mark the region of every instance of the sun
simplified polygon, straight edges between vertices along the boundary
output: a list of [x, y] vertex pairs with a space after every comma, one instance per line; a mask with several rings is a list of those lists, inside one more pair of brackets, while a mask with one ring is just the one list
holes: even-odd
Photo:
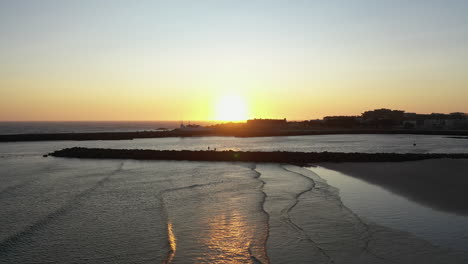
[[247, 105], [242, 97], [238, 95], [224, 95], [217, 100], [216, 109], [216, 120], [223, 121], [242, 121], [248, 119], [247, 109]]

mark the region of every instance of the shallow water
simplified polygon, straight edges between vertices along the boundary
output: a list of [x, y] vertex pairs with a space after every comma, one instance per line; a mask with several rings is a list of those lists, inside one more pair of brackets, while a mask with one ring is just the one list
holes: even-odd
[[[20, 142], [0, 143], [0, 156], [9, 156], [40, 155], [64, 148], [77, 146], [86, 147], [109, 148], [142, 149], [171, 150], [205, 150], [209, 149], [226, 150], [259, 151], [278, 151], [319, 152], [325, 151], [334, 152], [352, 152], [375, 153], [381, 152], [398, 153], [468, 153], [468, 140], [451, 138], [446, 136], [420, 135], [313, 135], [311, 136], [273, 137], [243, 138], [229, 137], [152, 138], [148, 139], [105, 141], [60, 141], [38, 142]], [[416, 141], [416, 146], [412, 145]]]
[[[345, 188], [336, 189], [310, 170], [290, 165], [214, 162], [197, 162], [65, 159], [40, 156], [45, 152], [69, 146], [120, 147], [181, 147], [183, 139], [162, 139], [173, 143], [162, 144], [161, 140], [137, 141], [51, 142], [13, 143], [0, 144], [0, 263], [311, 263], [466, 263], [466, 254], [446, 249], [457, 246], [444, 240], [436, 242], [444, 248], [435, 247], [430, 243], [404, 231], [409, 231], [430, 241], [430, 238], [400, 226], [382, 221], [367, 221], [370, 217], [350, 203]], [[247, 139], [225, 138], [223, 142], [249, 149], [299, 148], [301, 144], [310, 149], [307, 142], [325, 144], [322, 135], [283, 141], [275, 138], [263, 138]], [[217, 138], [192, 138], [185, 147], [196, 149]], [[451, 217], [451, 228], [439, 228], [440, 236], [451, 237], [459, 219]], [[401, 217], [400, 222], [405, 222], [410, 213], [393, 215], [391, 210], [382, 207], [382, 217]], [[336, 135], [333, 139], [342, 143], [330, 144], [328, 148], [346, 148], [345, 137]], [[379, 142], [393, 142], [399, 138], [377, 137]], [[373, 190], [365, 185], [363, 192]], [[434, 221], [433, 225], [441, 225], [440, 221]], [[339, 194], [344, 196], [344, 205]], [[371, 136], [369, 142], [377, 140]], [[448, 145], [445, 150], [453, 149]]]
[[[266, 229], [266, 214], [261, 210], [263, 195], [257, 174], [246, 166], [218, 163], [164, 162], [114, 161], [91, 161], [50, 159], [45, 163], [38, 161], [36, 173], [32, 173], [28, 170], [21, 171], [1, 166], [2, 185], [0, 200], [2, 215], [0, 222], [0, 263], [52, 262], [59, 263], [127, 263], [135, 261], [141, 263], [167, 260], [176, 263], [188, 263], [201, 262], [206, 263], [231, 261], [242, 263], [254, 256], [258, 259], [265, 259], [264, 244]], [[37, 162], [31, 158], [28, 163]], [[23, 164], [15, 164], [21, 168]]]
[[327, 183], [339, 189], [339, 194], [344, 204], [357, 214], [369, 221], [378, 224], [405, 231], [410, 232], [437, 245], [448, 247], [463, 251], [468, 255], [468, 216], [445, 212], [428, 207], [415, 202], [389, 191], [384, 188], [336, 171], [319, 166], [308, 168], [327, 181]]

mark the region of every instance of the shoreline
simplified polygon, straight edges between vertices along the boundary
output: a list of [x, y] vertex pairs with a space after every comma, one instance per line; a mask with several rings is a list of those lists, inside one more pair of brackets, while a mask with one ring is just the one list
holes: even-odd
[[173, 160], [196, 161], [225, 161], [276, 163], [306, 164], [322, 162], [391, 162], [412, 161], [432, 159], [468, 159], [468, 153], [462, 154], [442, 154], [436, 153], [416, 154], [408, 153], [404, 154], [390, 153], [352, 153], [330, 152], [288, 152], [284, 151], [266, 152], [234, 151], [207, 151], [203, 150], [197, 151], [182, 150], [178, 151], [174, 150], [154, 150], [132, 149], [114, 149], [73, 147], [55, 151], [44, 156], [49, 156], [67, 158], [106, 159], [122, 159], [145, 160]]
[[144, 138], [186, 137], [206, 137], [210, 136], [231, 137], [267, 137], [290, 136], [321, 135], [348, 134], [385, 134], [434, 135], [459, 136], [455, 138], [463, 138], [463, 136], [468, 136], [468, 130], [425, 130], [403, 129], [348, 129], [326, 130], [247, 130], [243, 129], [223, 130], [198, 130], [186, 131], [177, 129], [170, 131], [148, 131], [126, 132], [104, 132], [82, 133], [55, 133], [33, 134], [10, 134], [0, 135], [0, 142], [17, 142], [40, 141], [79, 141], [102, 140], [130, 140]]
[[468, 186], [468, 159], [458, 159], [444, 160], [440, 159], [438, 160], [424, 160], [416, 162], [409, 162], [401, 163], [397, 165], [383, 162], [369, 163], [321, 163], [317, 165], [327, 169], [335, 171], [380, 187], [414, 202], [436, 209], [461, 215], [468, 216], [468, 207], [465, 202], [468, 198], [468, 192], [466, 192], [466, 186]]

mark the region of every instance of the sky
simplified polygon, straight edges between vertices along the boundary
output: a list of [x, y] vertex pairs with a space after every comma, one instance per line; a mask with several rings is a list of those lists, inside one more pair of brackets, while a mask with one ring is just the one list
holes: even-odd
[[[222, 119], [221, 112], [244, 113], [245, 118], [287, 118], [291, 120], [314, 119], [329, 115], [358, 115], [367, 110], [382, 107], [420, 113], [468, 111], [468, 0], [400, 0], [384, 1], [380, 0], [304, 1], [255, 0], [145, 1], [96, 1], [0, 0], [0, 121], [100, 120], [205, 120]], [[244, 102], [223, 104], [230, 98]]]

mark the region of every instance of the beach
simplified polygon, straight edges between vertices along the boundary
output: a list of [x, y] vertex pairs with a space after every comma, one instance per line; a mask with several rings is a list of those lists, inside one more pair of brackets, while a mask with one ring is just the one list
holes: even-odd
[[389, 163], [323, 163], [319, 165], [365, 181], [382, 187], [407, 198], [434, 208], [459, 214], [468, 215], [468, 210], [464, 201], [468, 199], [466, 188], [468, 185], [468, 163], [466, 159], [453, 160], [449, 159], [429, 160], [414, 162], [402, 162], [397, 165]]

